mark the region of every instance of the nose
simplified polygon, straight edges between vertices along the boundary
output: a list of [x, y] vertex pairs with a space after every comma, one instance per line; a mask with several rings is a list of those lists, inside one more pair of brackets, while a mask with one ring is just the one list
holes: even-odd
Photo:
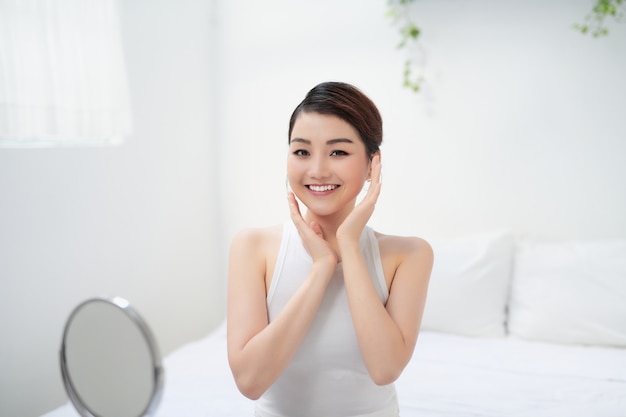
[[309, 177], [313, 179], [319, 180], [330, 177], [329, 165], [327, 159], [323, 156], [320, 155], [310, 159], [309, 173]]

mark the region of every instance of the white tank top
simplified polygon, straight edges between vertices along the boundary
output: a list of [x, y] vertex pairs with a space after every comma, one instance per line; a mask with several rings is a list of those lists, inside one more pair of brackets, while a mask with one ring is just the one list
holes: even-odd
[[[361, 356], [349, 308], [344, 285], [342, 267], [339, 263], [309, 330], [293, 359], [281, 376], [263, 395], [256, 403], [256, 417], [398, 417], [398, 403], [394, 384], [379, 386], [374, 383], [368, 373]], [[305, 250], [294, 224], [290, 221], [284, 225], [281, 244], [267, 298], [267, 304], [270, 322], [276, 317], [309, 274], [312, 264], [312, 259]], [[388, 291], [383, 273], [378, 242], [371, 228], [366, 227], [360, 238], [360, 246], [375, 288], [382, 303], [387, 303]]]

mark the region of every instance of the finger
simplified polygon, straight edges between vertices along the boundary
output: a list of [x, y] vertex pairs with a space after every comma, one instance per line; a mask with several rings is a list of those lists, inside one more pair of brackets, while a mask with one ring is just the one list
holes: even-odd
[[380, 178], [381, 174], [381, 170], [380, 155], [375, 155], [372, 160], [371, 173], [371, 181], [365, 196], [362, 202], [371, 203], [375, 203], [377, 200], [380, 193], [381, 187], [381, 182]]
[[290, 215], [293, 221], [297, 224], [301, 222], [305, 222], [301, 214], [298, 203], [293, 192], [288, 192], [287, 195], [289, 206], [290, 211]]
[[316, 234], [321, 237], [323, 237], [323, 233], [320, 225], [314, 221], [312, 221], [309, 226], [313, 231]]
[[303, 232], [305, 234], [310, 232], [310, 228], [304, 219], [300, 211], [298, 203], [293, 192], [288, 192], [288, 196], [287, 194], [290, 210], [290, 216], [293, 222], [301, 236], [303, 236]]
[[371, 178], [372, 184], [380, 183], [381, 181], [381, 173], [382, 167], [380, 154], [376, 154], [373, 158], [371, 164]]
[[381, 183], [372, 181], [363, 199], [359, 205], [366, 204], [375, 205], [380, 194], [381, 187]]

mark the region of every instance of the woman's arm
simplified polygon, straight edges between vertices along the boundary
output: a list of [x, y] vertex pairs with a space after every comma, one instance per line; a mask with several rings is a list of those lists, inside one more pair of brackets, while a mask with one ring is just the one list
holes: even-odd
[[342, 256], [345, 286], [353, 322], [362, 356], [369, 373], [375, 383], [381, 385], [388, 384], [396, 380], [412, 356], [416, 342], [422, 317], [430, 274], [433, 262], [433, 251], [425, 240], [414, 238], [387, 237], [390, 251], [399, 257], [386, 306], [381, 303], [372, 282], [368, 269], [358, 246], [358, 242], [346, 241], [340, 242], [340, 251]]
[[[249, 399], [257, 399], [267, 390], [282, 373], [292, 359], [306, 334], [316, 314], [337, 262], [335, 253], [329, 253], [327, 247], [307, 248], [313, 257], [313, 265], [307, 277], [277, 317], [269, 324], [266, 300], [265, 273], [266, 265], [267, 238], [260, 230], [251, 230], [239, 233], [233, 240], [230, 252], [228, 285], [227, 336], [229, 364], [239, 390]], [[290, 198], [292, 210], [296, 199]]]
[[386, 250], [394, 259], [394, 269], [389, 298], [385, 306], [380, 302], [359, 247], [359, 239], [362, 231], [373, 212], [381, 190], [380, 174], [381, 170], [380, 154], [376, 154], [372, 159], [371, 184], [365, 197], [346, 218], [337, 231], [337, 241], [343, 264], [344, 280], [351, 314], [362, 356], [369, 373], [375, 383], [382, 385], [390, 383], [396, 380], [410, 359], [416, 342], [424, 306], [428, 283], [433, 263], [433, 254], [430, 245], [423, 240], [415, 238], [387, 237]]

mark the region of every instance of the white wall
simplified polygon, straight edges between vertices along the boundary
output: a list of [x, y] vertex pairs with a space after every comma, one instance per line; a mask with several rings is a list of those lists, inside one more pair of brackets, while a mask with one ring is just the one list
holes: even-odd
[[207, 333], [223, 316], [224, 301], [221, 265], [216, 248], [219, 232], [216, 203], [215, 145], [213, 139], [213, 88], [211, 3], [203, 0], [126, 0], [121, 3], [122, 24], [134, 115], [134, 133], [120, 148], [0, 150], [0, 401], [0, 416], [36, 417], [66, 402], [57, 361], [64, 321], [78, 302], [95, 295], [118, 295], [128, 298], [151, 325], [163, 353]]
[[[376, 101], [385, 119], [384, 188], [372, 224], [382, 232], [429, 236], [456, 235], [508, 227], [518, 234], [551, 238], [583, 238], [626, 237], [626, 146], [621, 118], [625, 108], [626, 24], [614, 25], [608, 39], [588, 39], [569, 28], [585, 16], [592, 4], [587, 0], [447, 0], [418, 0], [414, 6], [415, 19], [423, 31], [427, 84], [418, 96], [400, 87], [404, 52], [396, 50], [397, 34], [384, 17], [387, 0], [252, 1], [182, 0], [123, 0], [124, 36], [135, 115], [135, 134], [120, 148], [12, 151], [0, 149], [0, 335], [0, 415], [35, 416], [65, 401], [57, 368], [57, 352], [63, 320], [77, 301], [100, 292], [115, 292], [130, 298], [146, 316], [165, 352], [205, 333], [222, 317], [227, 240], [240, 228], [283, 222], [287, 217], [285, 197], [285, 168], [288, 117], [310, 87], [328, 79], [355, 83]], [[217, 3], [217, 15], [211, 15], [211, 3]], [[218, 37], [210, 36], [214, 21]]]
[[585, 38], [570, 27], [584, 18], [592, 6], [590, 0], [513, 1], [480, 0], [416, 1], [413, 7], [414, 19], [421, 29], [426, 58], [424, 91], [416, 95], [401, 87], [401, 73], [406, 52], [394, 49], [400, 38], [384, 17], [387, 1], [332, 1], [300, 2], [275, 0], [260, 2], [249, 1], [221, 2], [223, 25], [220, 60], [229, 69], [220, 76], [222, 92], [220, 96], [222, 197], [228, 237], [241, 227], [281, 222], [288, 216], [284, 196], [287, 125], [291, 111], [312, 85], [328, 80], [350, 81], [371, 95], [385, 119], [385, 141], [383, 145], [383, 192], [372, 222], [382, 232], [428, 236], [445, 236], [508, 228], [518, 234], [550, 238], [600, 238], [626, 235], [626, 143], [622, 121], [626, 97], [626, 25], [613, 24], [610, 36], [602, 39]]

